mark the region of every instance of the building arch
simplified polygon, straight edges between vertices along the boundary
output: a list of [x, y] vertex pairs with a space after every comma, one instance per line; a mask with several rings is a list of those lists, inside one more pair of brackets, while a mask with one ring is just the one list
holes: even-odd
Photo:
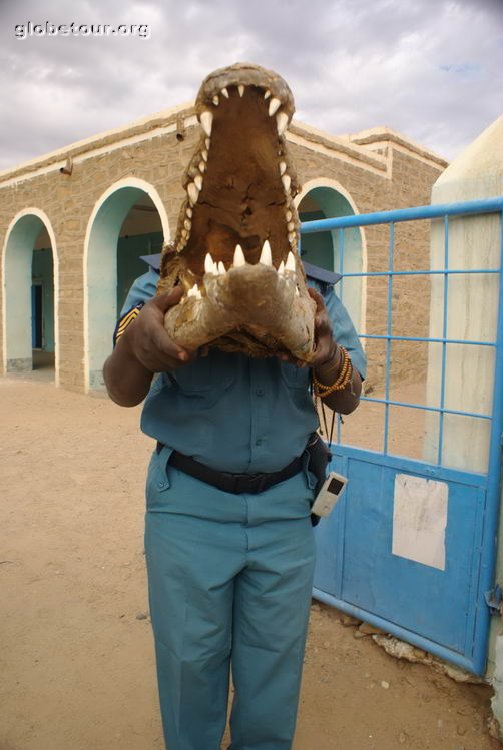
[[50, 269], [46, 275], [43, 292], [49, 302], [47, 311], [44, 316], [44, 322], [50, 330], [45, 332], [50, 338], [50, 350], [54, 349], [54, 385], [59, 386], [59, 270], [58, 253], [55, 234], [47, 214], [41, 209], [31, 206], [21, 210], [14, 216], [7, 229], [2, 255], [3, 294], [2, 299], [3, 351], [3, 364], [4, 372], [15, 371], [29, 371], [33, 369], [33, 286], [32, 271], [35, 246], [37, 239], [44, 229], [47, 234], [50, 245]]
[[[307, 261], [324, 268], [345, 274], [354, 273], [365, 273], [367, 266], [367, 253], [365, 233], [362, 228], [345, 229], [343, 258], [341, 258], [340, 230], [306, 235], [302, 236], [301, 247], [302, 257]], [[350, 193], [337, 181], [330, 178], [318, 177], [307, 182], [295, 200], [301, 221], [346, 216], [359, 214], [358, 208]], [[342, 297], [359, 333], [365, 333], [366, 323], [366, 277], [353, 278], [349, 277], [340, 282], [336, 289], [337, 293]]]
[[102, 373], [103, 363], [112, 350], [112, 335], [120, 306], [118, 298], [118, 273], [117, 250], [121, 228], [131, 211], [141, 200], [148, 201], [155, 210], [160, 223], [162, 242], [167, 242], [170, 236], [168, 217], [163, 203], [156, 189], [149, 183], [138, 178], [130, 177], [115, 182], [100, 197], [95, 204], [87, 225], [84, 243], [83, 263], [84, 285], [84, 347], [85, 391], [103, 388]]

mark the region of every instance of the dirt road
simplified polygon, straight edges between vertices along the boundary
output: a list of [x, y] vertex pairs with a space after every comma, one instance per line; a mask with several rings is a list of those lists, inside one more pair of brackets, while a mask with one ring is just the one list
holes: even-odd
[[[153, 650], [147, 608], [142, 538], [144, 471], [153, 445], [137, 429], [139, 409], [121, 410], [106, 400], [71, 394], [46, 383], [0, 378], [1, 425], [0, 444], [0, 591], [0, 750], [159, 750], [163, 749], [154, 677]], [[501, 744], [490, 738], [487, 729], [491, 691], [488, 686], [459, 684], [425, 666], [395, 660], [353, 627], [344, 627], [339, 612], [314, 603], [295, 750], [393, 750], [399, 748], [442, 750], [496, 750]]]

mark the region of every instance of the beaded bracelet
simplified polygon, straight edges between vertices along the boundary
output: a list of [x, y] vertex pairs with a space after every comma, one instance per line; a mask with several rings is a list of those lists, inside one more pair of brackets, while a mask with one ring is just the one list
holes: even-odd
[[353, 373], [353, 368], [350, 356], [345, 348], [341, 346], [340, 348], [343, 356], [343, 363], [337, 379], [332, 385], [326, 385], [318, 381], [314, 372], [313, 373], [313, 383], [315, 394], [321, 398], [325, 398], [333, 393], [344, 389], [352, 379]]

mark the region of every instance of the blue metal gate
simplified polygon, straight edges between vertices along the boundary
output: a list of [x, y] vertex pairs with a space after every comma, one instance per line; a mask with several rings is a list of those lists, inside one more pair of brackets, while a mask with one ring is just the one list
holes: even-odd
[[[382, 343], [384, 368], [382, 393], [367, 394], [354, 417], [363, 412], [356, 429], [349, 430], [339, 422], [334, 443], [332, 469], [349, 477], [347, 492], [330, 517], [316, 528], [318, 555], [314, 597], [477, 674], [485, 672], [490, 611], [487, 603], [493, 584], [500, 499], [501, 453], [503, 422], [503, 284], [498, 283], [497, 336], [490, 340], [448, 337], [449, 288], [460, 274], [480, 274], [500, 281], [503, 249], [503, 197], [480, 201], [419, 207], [303, 223], [301, 232], [337, 231], [340, 267], [343, 278], [340, 294], [344, 301], [344, 286], [351, 279], [381, 279], [386, 297], [385, 330], [362, 335], [368, 346]], [[446, 378], [446, 354], [459, 344], [466, 347], [491, 347], [493, 358], [493, 397], [489, 412], [450, 407]], [[397, 334], [394, 322], [395, 287], [407, 276], [433, 283], [435, 275], [443, 283], [443, 321], [440, 335], [410, 336]], [[456, 268], [454, 241], [449, 242], [451, 224], [459, 218], [491, 213], [499, 215], [500, 256], [496, 267]], [[418, 398], [407, 400], [390, 381], [393, 364], [392, 347], [439, 347], [438, 397], [434, 405]], [[441, 226], [443, 237], [443, 268], [401, 268], [395, 265], [397, 224], [432, 220]], [[467, 465], [450, 469], [446, 451], [446, 421], [460, 418], [489, 426], [487, 467], [474, 470], [468, 459]], [[345, 275], [344, 241], [346, 233], [375, 225], [388, 233], [387, 268]], [[438, 419], [436, 457], [411, 455], [402, 447], [416, 435], [421, 440], [421, 419]], [[382, 411], [381, 445], [369, 450], [366, 415], [378, 409]], [[374, 302], [367, 293], [368, 311]], [[397, 436], [392, 434], [401, 423]]]

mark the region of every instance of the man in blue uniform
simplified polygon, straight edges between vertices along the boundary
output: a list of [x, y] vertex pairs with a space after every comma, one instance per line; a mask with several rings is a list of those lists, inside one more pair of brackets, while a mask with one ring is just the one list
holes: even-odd
[[120, 334], [113, 352], [104, 365], [104, 377], [110, 397], [121, 406], [133, 406], [145, 399], [140, 428], [158, 443], [148, 467], [145, 541], [150, 607], [155, 643], [160, 702], [165, 738], [169, 750], [218, 750], [225, 727], [230, 669], [235, 693], [230, 718], [231, 750], [289, 750], [293, 742], [312, 587], [314, 563], [314, 540], [310, 514], [316, 480], [309, 470], [308, 439], [319, 424], [309, 388], [312, 375], [317, 391], [331, 409], [348, 414], [358, 406], [366, 360], [350, 318], [329, 284], [320, 284], [310, 292], [316, 301], [316, 355], [310, 368], [274, 357], [259, 359], [213, 349], [205, 356], [183, 350], [170, 339], [163, 327], [164, 313], [182, 297], [179, 289], [154, 297], [158, 275], [152, 267], [131, 289], [116, 331]]

